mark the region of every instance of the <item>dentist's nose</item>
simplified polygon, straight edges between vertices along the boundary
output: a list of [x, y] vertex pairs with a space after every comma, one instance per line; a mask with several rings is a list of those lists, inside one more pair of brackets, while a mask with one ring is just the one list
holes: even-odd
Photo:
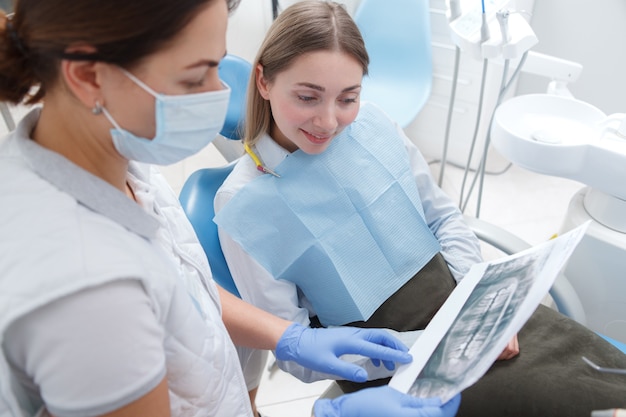
[[209, 75], [204, 84], [203, 92], [217, 91], [225, 89], [226, 87], [223, 83], [218, 74], [216, 70], [215, 72]]

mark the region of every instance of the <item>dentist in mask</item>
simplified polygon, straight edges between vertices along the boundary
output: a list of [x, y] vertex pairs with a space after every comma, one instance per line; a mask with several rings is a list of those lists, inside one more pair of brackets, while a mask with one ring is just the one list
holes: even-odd
[[[12, 16], [0, 11], [0, 101], [44, 105], [34, 107], [0, 146], [0, 416], [211, 416], [248, 417], [253, 415], [234, 345], [274, 350], [280, 360], [291, 360], [315, 370], [358, 381], [365, 380], [364, 370], [341, 361], [338, 356], [348, 353], [362, 354], [389, 367], [410, 361], [404, 345], [382, 332], [358, 329], [312, 330], [276, 317], [248, 305], [214, 285], [205, 255], [173, 192], [153, 164], [165, 165], [179, 161], [205, 147], [222, 128], [230, 90], [218, 78], [217, 65], [226, 52], [225, 37], [228, 12], [237, 5], [235, 0], [46, 0], [16, 0]], [[386, 388], [320, 401], [316, 407], [316, 416], [453, 416], [459, 401], [442, 406], [435, 400], [419, 400]]]

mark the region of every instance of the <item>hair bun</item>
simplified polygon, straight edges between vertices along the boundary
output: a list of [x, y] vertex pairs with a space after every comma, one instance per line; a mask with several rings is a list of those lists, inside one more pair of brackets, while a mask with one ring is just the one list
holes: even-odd
[[0, 10], [0, 101], [6, 101], [15, 104], [22, 102], [28, 95], [32, 86], [36, 84], [32, 70], [28, 67], [27, 50], [19, 36], [13, 24], [13, 15]]

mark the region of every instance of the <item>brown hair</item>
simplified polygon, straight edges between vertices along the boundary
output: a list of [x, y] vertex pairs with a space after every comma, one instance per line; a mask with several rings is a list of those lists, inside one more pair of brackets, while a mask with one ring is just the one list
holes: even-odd
[[[26, 99], [29, 104], [39, 101], [57, 80], [61, 59], [102, 61], [129, 68], [147, 56], [157, 51], [175, 37], [198, 12], [215, 0], [20, 0], [15, 0], [14, 14], [8, 15], [0, 10], [0, 100], [17, 104]], [[94, 54], [66, 54], [68, 46], [84, 44], [95, 48]], [[227, 0], [229, 10], [233, 10], [241, 0]], [[39, 87], [32, 97], [28, 95], [34, 87]]]
[[369, 59], [361, 34], [355, 23], [342, 4], [331, 2], [312, 0], [296, 3], [283, 11], [273, 23], [266, 36], [255, 59], [248, 89], [248, 100], [245, 127], [245, 142], [252, 145], [265, 133], [269, 132], [272, 119], [270, 104], [260, 94], [256, 85], [255, 68], [262, 64], [264, 78], [271, 83], [279, 73], [287, 69], [297, 57], [305, 53], [323, 50], [337, 50], [353, 56], [363, 67], [363, 75], [367, 74]]

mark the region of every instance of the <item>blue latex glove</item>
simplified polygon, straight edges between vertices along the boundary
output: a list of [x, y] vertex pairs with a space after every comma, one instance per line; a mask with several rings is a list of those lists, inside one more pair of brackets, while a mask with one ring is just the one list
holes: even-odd
[[389, 416], [400, 417], [451, 417], [456, 415], [460, 404], [460, 394], [442, 406], [440, 400], [436, 398], [423, 399], [404, 394], [388, 386], [366, 389], [350, 394], [343, 395], [335, 399], [321, 399], [315, 402], [314, 409], [314, 417], [385, 417]]
[[377, 366], [381, 360], [389, 370], [394, 369], [395, 363], [409, 363], [412, 359], [405, 345], [387, 332], [379, 329], [364, 329], [349, 327], [326, 329], [314, 329], [295, 323], [288, 327], [277, 344], [276, 351], [276, 358], [283, 361], [290, 360], [312, 370], [335, 375], [345, 379], [357, 382], [365, 382], [367, 378], [367, 372], [357, 365], [338, 359], [342, 354], [356, 354], [371, 358]]

